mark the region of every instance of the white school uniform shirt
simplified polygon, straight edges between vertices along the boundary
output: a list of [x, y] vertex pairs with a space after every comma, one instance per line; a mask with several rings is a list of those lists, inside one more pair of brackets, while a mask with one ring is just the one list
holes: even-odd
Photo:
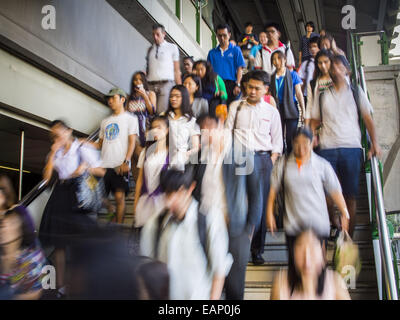
[[99, 136], [103, 141], [101, 153], [102, 161], [102, 168], [114, 168], [120, 166], [125, 160], [129, 144], [128, 137], [134, 134], [139, 135], [139, 128], [137, 116], [128, 112], [124, 112], [118, 115], [112, 115], [103, 120], [101, 124]]
[[226, 226], [221, 213], [207, 212], [206, 232], [207, 236], [209, 263], [211, 272], [207, 272], [207, 260], [199, 238], [197, 221], [198, 209], [198, 205], [197, 201], [193, 199], [183, 220], [179, 223], [174, 220], [171, 216], [166, 217], [162, 224], [163, 228], [159, 241], [158, 250], [158, 257], [155, 257], [154, 248], [155, 234], [157, 229], [158, 215], [152, 216], [142, 230], [140, 245], [141, 249], [141, 254], [157, 259], [167, 264], [170, 277], [170, 299], [175, 300], [206, 300], [210, 299], [211, 288], [214, 275], [227, 276], [231, 267], [233, 261], [232, 257], [228, 252], [228, 235]]
[[[349, 84], [337, 92], [334, 87], [324, 91], [322, 99], [322, 127], [320, 137], [320, 144], [322, 149], [351, 148], [361, 148], [361, 133], [358, 116], [357, 107]], [[359, 90], [359, 96], [361, 116], [372, 112], [372, 107], [366, 95], [360, 87]], [[320, 109], [318, 104], [311, 110], [311, 118], [317, 120], [321, 120]]]
[[178, 169], [182, 169], [187, 162], [186, 153], [191, 147], [191, 139], [193, 136], [200, 135], [200, 129], [196, 122], [196, 118], [193, 117], [189, 120], [187, 116], [182, 116], [178, 119], [174, 119], [174, 113], [170, 111], [169, 116], [169, 139], [170, 161], [170, 165]]
[[230, 104], [227, 120], [225, 125], [227, 129], [232, 130], [234, 125], [235, 118], [239, 105], [243, 104], [237, 116], [237, 123], [234, 132], [235, 143], [238, 142], [250, 151], [270, 151], [273, 153], [281, 154], [283, 149], [282, 126], [279, 111], [271, 105], [265, 102], [264, 99], [261, 99], [255, 106], [248, 104], [247, 100], [235, 101]]
[[72, 175], [82, 162], [87, 163], [90, 168], [96, 168], [101, 166], [100, 153], [101, 152], [88, 145], [82, 145], [76, 138], [72, 143], [68, 152], [64, 155], [64, 148], [58, 150], [54, 157], [53, 164], [54, 168], [57, 172], [60, 180], [70, 179]]
[[148, 193], [141, 195], [138, 201], [135, 214], [135, 227], [141, 227], [148, 221], [149, 217], [160, 212], [165, 207], [165, 199], [163, 194], [154, 195], [150, 196], [158, 187], [160, 184], [160, 176], [162, 168], [164, 167], [167, 155], [167, 151], [165, 150], [159, 152], [155, 152], [146, 148], [141, 153], [138, 160], [137, 168], [143, 168], [145, 181]]
[[153, 44], [152, 48], [149, 53], [148, 58], [148, 64], [149, 72], [147, 76], [147, 81], [158, 81], [167, 80], [174, 81], [174, 62], [179, 61], [179, 52], [178, 47], [174, 44], [164, 41], [158, 48], [158, 54], [157, 51], [157, 45]]
[[[286, 49], [286, 46], [282, 43], [280, 41], [278, 47], [272, 50], [268, 47], [264, 46], [261, 51], [262, 53], [262, 58], [261, 56], [260, 49], [257, 53], [255, 59], [255, 68], [257, 69], [261, 69], [271, 75], [275, 72], [275, 68], [272, 64], [271, 61], [271, 57], [274, 52], [279, 50], [285, 53]], [[290, 48], [287, 51], [287, 64], [286, 62], [287, 67], [294, 67], [295, 65], [295, 61], [294, 56]]]

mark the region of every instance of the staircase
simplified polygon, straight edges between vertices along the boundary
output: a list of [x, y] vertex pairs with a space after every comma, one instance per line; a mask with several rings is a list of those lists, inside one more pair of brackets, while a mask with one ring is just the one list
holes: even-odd
[[[372, 241], [372, 234], [369, 219], [369, 209], [365, 173], [360, 178], [360, 186], [357, 207], [357, 220], [353, 240], [358, 245], [362, 264], [362, 268], [356, 282], [356, 289], [349, 289], [350, 296], [354, 300], [378, 300], [378, 293], [374, 257]], [[270, 299], [270, 295], [275, 274], [282, 268], [287, 268], [287, 251], [284, 232], [276, 232], [273, 238], [271, 233], [267, 233], [265, 245], [265, 251], [263, 257], [266, 262], [260, 266], [256, 266], [251, 263], [248, 264], [246, 275], [245, 292], [245, 300], [263, 300]], [[334, 250], [334, 243], [329, 242], [327, 253], [328, 264], [333, 270], [332, 261]]]

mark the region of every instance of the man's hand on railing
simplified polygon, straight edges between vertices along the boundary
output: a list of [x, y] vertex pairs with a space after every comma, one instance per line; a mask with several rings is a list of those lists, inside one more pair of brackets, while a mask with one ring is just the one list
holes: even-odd
[[382, 154], [381, 148], [380, 148], [379, 144], [372, 143], [367, 156], [368, 156], [368, 160], [369, 160], [373, 157], [371, 156], [375, 156], [380, 159]]

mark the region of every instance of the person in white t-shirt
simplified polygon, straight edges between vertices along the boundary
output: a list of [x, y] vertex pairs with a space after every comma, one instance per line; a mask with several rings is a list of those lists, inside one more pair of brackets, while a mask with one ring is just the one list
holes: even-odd
[[[366, 95], [361, 88], [356, 88], [352, 89], [346, 78], [350, 73], [350, 67], [344, 56], [335, 56], [331, 62], [330, 73], [334, 85], [329, 89], [324, 91], [323, 96], [319, 99], [319, 103], [312, 109], [311, 118], [311, 127], [314, 131], [321, 124], [320, 143], [320, 148], [319, 155], [327, 160], [335, 170], [341, 183], [343, 193], [350, 215], [349, 235], [352, 236], [355, 226], [356, 210], [356, 198], [358, 193], [359, 177], [362, 161], [362, 150], [361, 139], [362, 135], [359, 124], [360, 117], [364, 122], [371, 139], [371, 145], [368, 156], [369, 159], [372, 155], [380, 156], [381, 152], [378, 142], [375, 128], [373, 120], [371, 116], [372, 107]], [[335, 221], [336, 227], [340, 227]]]
[[108, 105], [112, 110], [112, 115], [103, 120], [101, 124], [98, 143], [91, 143], [96, 147], [101, 150], [102, 167], [107, 169], [104, 178], [106, 193], [106, 197], [112, 191], [114, 195], [116, 203], [116, 218], [112, 221], [122, 224], [125, 210], [125, 197], [129, 190], [129, 175], [131, 164], [131, 160], [139, 130], [138, 120], [136, 116], [125, 111], [124, 104], [128, 95], [122, 89], [118, 88], [112, 88], [106, 96]]
[[164, 26], [160, 24], [153, 25], [153, 34], [154, 44], [149, 49], [146, 57], [147, 63], [147, 79], [150, 85], [150, 89], [156, 93], [157, 101], [157, 114], [159, 114], [166, 111], [168, 107], [168, 99], [171, 88], [176, 84], [182, 84], [178, 47], [174, 44], [165, 41], [166, 32]]

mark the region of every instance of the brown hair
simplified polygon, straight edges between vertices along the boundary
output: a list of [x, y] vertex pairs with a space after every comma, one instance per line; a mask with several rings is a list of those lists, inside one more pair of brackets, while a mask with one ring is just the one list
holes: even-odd
[[1, 209], [8, 209], [13, 206], [16, 202], [16, 196], [15, 191], [10, 178], [6, 175], [0, 175], [0, 189], [3, 193], [6, 199], [5, 208], [0, 208]]

